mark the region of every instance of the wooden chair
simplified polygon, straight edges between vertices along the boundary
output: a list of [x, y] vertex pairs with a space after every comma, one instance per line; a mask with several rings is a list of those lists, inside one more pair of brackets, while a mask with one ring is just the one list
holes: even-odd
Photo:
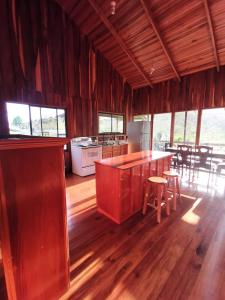
[[182, 175], [183, 173], [183, 169], [184, 167], [189, 169], [189, 173], [192, 163], [192, 146], [188, 145], [178, 145], [177, 158], [177, 166], [179, 171], [180, 166], [182, 169]]
[[[170, 171], [164, 171], [163, 173], [163, 177], [165, 177], [167, 179], [168, 183], [168, 192], [170, 192], [171, 191], [173, 196], [173, 208], [176, 212], [177, 202], [177, 196], [180, 200], [180, 190], [179, 175], [176, 171], [172, 170], [168, 170]], [[170, 191], [170, 183], [172, 183], [171, 189]]]
[[[151, 177], [147, 179], [147, 182], [145, 190], [144, 200], [143, 207], [143, 211], [142, 211], [145, 216], [147, 208], [148, 205], [154, 208], [157, 212], [157, 222], [160, 223], [161, 221], [161, 205], [163, 201], [163, 194], [164, 194], [166, 206], [166, 212], [168, 216], [170, 214], [170, 210], [168, 198], [167, 185], [167, 181], [165, 178], [156, 176], [155, 177]], [[151, 184], [153, 189], [156, 188], [156, 199], [154, 196], [151, 200], [150, 198], [150, 194]]]
[[210, 173], [215, 170], [212, 167], [212, 157], [213, 147], [205, 146], [196, 146], [193, 155], [193, 164], [194, 170], [196, 170], [199, 172], [200, 169], [208, 170]]

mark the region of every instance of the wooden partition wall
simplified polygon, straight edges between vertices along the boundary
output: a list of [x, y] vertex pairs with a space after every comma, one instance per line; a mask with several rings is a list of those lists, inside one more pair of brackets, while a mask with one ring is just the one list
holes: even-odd
[[63, 150], [63, 145], [69, 141], [65, 139], [47, 138], [35, 138], [31, 139], [24, 139], [0, 140], [0, 233], [4, 272], [7, 289], [8, 300], [56, 300], [66, 291], [69, 286], [69, 255], [67, 229], [66, 197], [65, 184]]

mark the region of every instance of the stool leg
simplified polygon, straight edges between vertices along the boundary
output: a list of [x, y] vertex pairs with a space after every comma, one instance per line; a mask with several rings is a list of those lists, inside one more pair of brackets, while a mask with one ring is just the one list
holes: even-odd
[[162, 187], [159, 185], [157, 189], [157, 223], [160, 223], [161, 221], [161, 207], [162, 191]]
[[146, 213], [148, 203], [149, 193], [149, 186], [150, 185], [146, 184], [144, 196], [143, 210], [142, 211], [143, 215], [147, 214]]
[[170, 215], [170, 206], [169, 202], [168, 197], [167, 185], [165, 183], [164, 187], [164, 191], [166, 206], [166, 211], [167, 215]]
[[179, 179], [180, 178], [176, 177], [176, 182], [177, 192], [179, 196], [179, 200], [181, 198], [180, 193], [180, 184]]
[[174, 178], [173, 183], [173, 208], [176, 212], [176, 199], [177, 195], [176, 194], [177, 190], [176, 183], [176, 178]]

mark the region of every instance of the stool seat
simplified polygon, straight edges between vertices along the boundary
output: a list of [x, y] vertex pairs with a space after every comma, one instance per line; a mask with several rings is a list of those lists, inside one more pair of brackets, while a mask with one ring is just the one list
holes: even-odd
[[170, 171], [165, 171], [164, 170], [163, 175], [170, 177], [177, 177], [180, 175], [174, 170], [168, 170]]
[[150, 182], [160, 184], [167, 184], [167, 180], [165, 178], [157, 176], [152, 176], [154, 177], [149, 177], [148, 180]]

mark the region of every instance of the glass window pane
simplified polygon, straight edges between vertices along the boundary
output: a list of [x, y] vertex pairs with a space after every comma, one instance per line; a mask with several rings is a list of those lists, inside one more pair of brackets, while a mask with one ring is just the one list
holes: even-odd
[[7, 103], [7, 111], [8, 119], [10, 134], [20, 134], [29, 135], [31, 134], [30, 129], [30, 122], [29, 107], [28, 105], [13, 103]]
[[145, 114], [147, 115], [135, 115], [133, 118], [134, 121], [151, 121], [151, 115], [149, 114]]
[[204, 145], [212, 146], [214, 152], [218, 152], [225, 153], [225, 109], [223, 108], [219, 108], [217, 109], [206, 109], [202, 111], [201, 131], [200, 136], [200, 142], [203, 146]]
[[124, 125], [123, 116], [121, 115], [112, 115], [112, 132], [119, 133], [123, 133], [123, 129]]
[[111, 115], [105, 114], [100, 114], [99, 117], [99, 133], [111, 133]]
[[186, 129], [185, 136], [185, 143], [189, 144], [193, 144], [194, 146], [196, 139], [197, 121], [198, 115], [198, 111], [196, 110], [194, 111], [187, 111]]
[[159, 150], [163, 151], [165, 148], [165, 143], [170, 142], [170, 137], [171, 117], [171, 113], [164, 113], [162, 114], [156, 114], [154, 115], [153, 128], [153, 150]]
[[41, 108], [42, 126], [43, 132], [43, 136], [57, 137], [57, 122], [56, 113], [56, 109], [50, 108]]
[[175, 113], [174, 128], [174, 143], [177, 144], [182, 143], [184, 142], [185, 126], [185, 112], [177, 112]]
[[31, 119], [32, 131], [32, 135], [37, 136], [42, 136], [41, 124], [41, 120], [40, 107], [35, 107], [31, 106], [30, 108], [31, 112]]
[[63, 109], [57, 109], [58, 123], [58, 137], [66, 137], [66, 127], [65, 114], [65, 110]]

